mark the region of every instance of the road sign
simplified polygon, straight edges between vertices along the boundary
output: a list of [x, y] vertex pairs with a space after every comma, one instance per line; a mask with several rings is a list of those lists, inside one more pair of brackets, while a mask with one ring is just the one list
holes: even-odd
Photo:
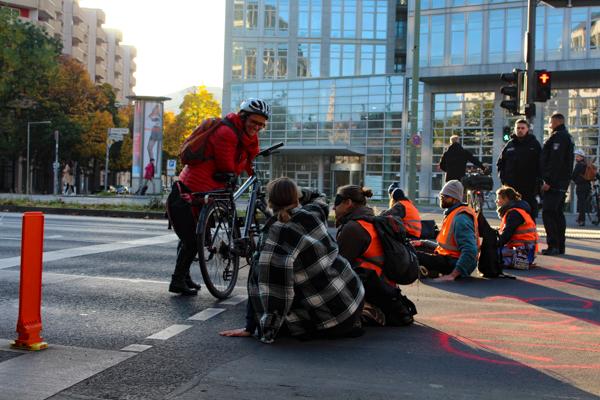
[[130, 129], [126, 128], [111, 128], [109, 129], [108, 138], [114, 141], [122, 141], [124, 136], [128, 134]]
[[167, 176], [175, 176], [176, 172], [176, 159], [168, 159], [167, 162]]
[[420, 146], [421, 144], [421, 135], [417, 133], [418, 134], [415, 134], [411, 137], [412, 143], [415, 146]]

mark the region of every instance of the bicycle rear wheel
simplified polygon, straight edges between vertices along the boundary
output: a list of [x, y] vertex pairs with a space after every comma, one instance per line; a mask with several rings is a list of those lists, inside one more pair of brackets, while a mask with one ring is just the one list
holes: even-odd
[[216, 298], [223, 299], [229, 297], [236, 285], [239, 268], [239, 257], [234, 252], [234, 240], [239, 236], [232, 225], [233, 220], [226, 205], [217, 202], [204, 206], [199, 219], [197, 236], [198, 240], [198, 250], [200, 268], [205, 285], [211, 294]]

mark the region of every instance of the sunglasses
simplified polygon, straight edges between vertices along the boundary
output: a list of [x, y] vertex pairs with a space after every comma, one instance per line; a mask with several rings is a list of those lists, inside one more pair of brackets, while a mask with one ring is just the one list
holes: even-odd
[[264, 129], [266, 126], [266, 124], [261, 122], [250, 119], [248, 119], [248, 123], [253, 126], [260, 129]]
[[334, 206], [338, 206], [347, 198], [345, 198], [338, 194], [338, 195], [335, 196], [334, 202]]

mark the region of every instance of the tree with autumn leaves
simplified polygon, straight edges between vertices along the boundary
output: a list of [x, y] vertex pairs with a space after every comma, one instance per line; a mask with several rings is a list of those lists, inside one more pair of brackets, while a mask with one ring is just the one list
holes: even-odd
[[[54, 130], [60, 131], [60, 157], [62, 161], [76, 160], [83, 170], [93, 176], [99, 176], [100, 163], [104, 162], [107, 131], [110, 127], [129, 126], [129, 110], [119, 110], [116, 106], [114, 90], [107, 84], [96, 86], [90, 79], [84, 66], [69, 56], [61, 55], [61, 42], [46, 35], [43, 30], [31, 23], [21, 21], [13, 11], [0, 7], [0, 69], [0, 169], [8, 168], [13, 173], [10, 182], [0, 182], [0, 188], [16, 191], [16, 174], [18, 160], [26, 154], [26, 135], [28, 122], [49, 120], [53, 124], [36, 126], [31, 135], [30, 156], [32, 168], [38, 171], [38, 189], [48, 191], [51, 187], [51, 166], [54, 156]], [[123, 163], [116, 153], [115, 162], [124, 170], [130, 169], [130, 163]], [[6, 177], [7, 173], [0, 173], [0, 177]], [[120, 147], [128, 146], [126, 141]]]
[[[180, 112], [176, 115], [171, 112], [164, 113], [164, 118], [163, 151], [165, 155], [164, 160], [169, 158], [174, 159], [178, 159], [179, 149], [183, 142], [204, 119], [221, 116], [221, 108], [219, 104], [205, 86], [200, 86], [190, 93], [186, 94], [180, 106]], [[182, 168], [178, 160], [178, 169]]]

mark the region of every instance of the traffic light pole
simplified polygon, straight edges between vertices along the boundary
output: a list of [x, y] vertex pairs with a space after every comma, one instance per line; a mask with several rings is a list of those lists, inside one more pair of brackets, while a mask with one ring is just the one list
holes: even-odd
[[409, 155], [408, 162], [409, 166], [408, 173], [408, 184], [407, 186], [409, 199], [416, 201], [416, 157], [417, 147], [413, 140], [414, 135], [418, 134], [418, 108], [419, 86], [420, 30], [420, 0], [415, 0], [414, 14], [414, 21], [413, 38], [414, 42], [412, 58], [412, 72], [410, 106]]
[[536, 112], [534, 99], [536, 84], [535, 61], [535, 41], [536, 19], [536, 6], [537, 0], [528, 0], [528, 23], [526, 37], [526, 44], [525, 59], [527, 79], [525, 103], [526, 116], [529, 123], [533, 124]]

